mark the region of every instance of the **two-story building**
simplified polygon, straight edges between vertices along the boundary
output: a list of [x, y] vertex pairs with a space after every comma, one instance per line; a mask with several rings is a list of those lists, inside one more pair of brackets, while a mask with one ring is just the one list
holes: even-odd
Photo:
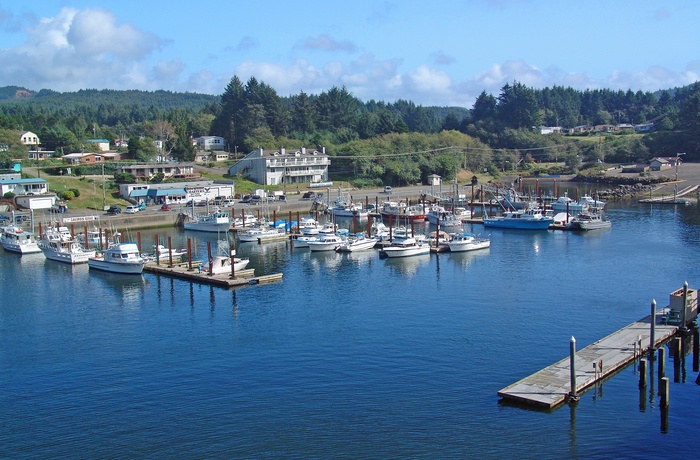
[[96, 145], [97, 147], [100, 152], [105, 152], [109, 150], [110, 150], [110, 144], [108, 139], [97, 138], [93, 138], [91, 139], [87, 139], [87, 142]]
[[225, 140], [223, 137], [215, 136], [202, 136], [194, 139], [194, 140], [198, 149], [203, 150], [211, 151], [220, 150], [225, 150]]
[[149, 179], [159, 173], [163, 174], [165, 178], [193, 178], [199, 176], [194, 172], [194, 163], [156, 163], [154, 164], [137, 164], [118, 166], [116, 173], [127, 173], [132, 175], [137, 179]]
[[21, 143], [29, 147], [34, 150], [38, 150], [38, 146], [40, 143], [38, 136], [34, 133], [30, 131], [25, 131], [20, 134], [20, 139]]
[[328, 181], [329, 175], [330, 158], [325, 154], [325, 148], [309, 150], [303, 147], [297, 150], [287, 151], [284, 147], [277, 150], [264, 150], [260, 148], [251, 152], [234, 165], [229, 168], [229, 175], [243, 174], [255, 182], [262, 185], [299, 184], [310, 184]]

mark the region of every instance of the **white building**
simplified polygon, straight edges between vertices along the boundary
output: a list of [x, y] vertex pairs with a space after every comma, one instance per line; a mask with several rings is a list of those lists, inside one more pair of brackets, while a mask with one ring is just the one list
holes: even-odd
[[261, 185], [298, 184], [310, 184], [328, 181], [329, 175], [330, 158], [325, 154], [325, 147], [320, 150], [308, 150], [302, 147], [298, 150], [288, 152], [285, 148], [265, 151], [261, 147], [251, 152], [234, 165], [229, 168], [229, 175], [233, 176], [240, 173], [248, 177], [253, 181]]
[[36, 148], [40, 143], [38, 136], [34, 133], [30, 131], [25, 131], [20, 134], [20, 141], [25, 145], [29, 146], [33, 146]]
[[201, 150], [205, 150], [209, 151], [214, 150], [225, 150], [225, 140], [223, 137], [215, 136], [202, 136], [195, 139], [197, 147]]
[[191, 200], [196, 202], [205, 200], [210, 202], [215, 200], [217, 197], [232, 198], [235, 194], [235, 186], [233, 182], [202, 181], [196, 181], [192, 182], [167, 183], [151, 184], [119, 184], [119, 190], [120, 196], [125, 199], [130, 199], [137, 202], [165, 204], [184, 204]]
[[157, 163], [155, 164], [142, 164], [124, 165], [118, 167], [116, 173], [127, 173], [132, 175], [138, 179], [148, 179], [159, 173], [163, 174], [165, 178], [189, 178], [197, 176], [194, 170], [194, 165], [191, 163]]

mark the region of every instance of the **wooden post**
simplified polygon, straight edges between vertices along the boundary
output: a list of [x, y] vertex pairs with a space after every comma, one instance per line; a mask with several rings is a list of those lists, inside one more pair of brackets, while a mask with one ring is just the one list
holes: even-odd
[[188, 255], [188, 268], [191, 272], [192, 268], [192, 257], [191, 242], [191, 238], [189, 238], [187, 239]]
[[662, 377], [660, 383], [660, 394], [661, 398], [660, 405], [662, 407], [668, 407], [670, 402], [669, 381], [668, 377]]
[[661, 346], [658, 350], [657, 355], [659, 364], [658, 373], [658, 378], [660, 379], [665, 376], [666, 357], [665, 348]]
[[160, 265], [160, 257], [159, 242], [159, 238], [157, 234], [155, 236], [155, 248], [156, 264], [159, 265]]
[[210, 275], [214, 273], [212, 273], [213, 264], [211, 248], [211, 241], [207, 242], [207, 248], [209, 261], [208, 266], [209, 264], [209, 271]]
[[242, 226], [245, 228], [245, 211], [243, 208], [241, 211]]
[[693, 333], [693, 372], [698, 372], [699, 367], [700, 353], [700, 345], [699, 341], [700, 339], [700, 335], [698, 327], [698, 323], [694, 322]]
[[143, 252], [142, 249], [141, 240], [141, 236], [140, 232], [141, 231], [137, 232], [137, 246], [140, 253]]
[[570, 399], [574, 400], [578, 399], [577, 393], [576, 372], [575, 362], [576, 344], [576, 340], [573, 335], [570, 340], [570, 391], [569, 395]]
[[71, 224], [71, 236], [74, 240], [75, 237], [74, 224]]
[[684, 284], [683, 291], [683, 307], [681, 313], [681, 326], [680, 324], [681, 329], [686, 329], [687, 318], [686, 317], [687, 300], [688, 294], [688, 284], [687, 280]]
[[168, 236], [168, 241], [169, 259], [169, 265], [171, 266], [173, 265], [172, 252], [171, 236]]
[[[290, 209], [289, 214], [289, 232], [291, 235], [292, 231], [292, 212]], [[297, 219], [297, 232], [298, 230], [299, 222]]]
[[393, 241], [393, 216], [391, 213], [389, 216], [389, 241]]
[[639, 364], [639, 388], [646, 387], [647, 381], [647, 360], [645, 359], [641, 359]]
[[651, 309], [650, 328], [649, 351], [653, 355], [655, 348], [655, 333], [656, 311], [656, 301], [654, 298], [651, 303]]
[[[229, 251], [231, 263], [231, 278], [235, 278], [235, 256], [236, 254], [235, 245], [233, 241], [231, 241], [230, 246], [230, 251]], [[291, 210], [290, 213], [291, 215]], [[291, 218], [290, 221], [291, 223]]]

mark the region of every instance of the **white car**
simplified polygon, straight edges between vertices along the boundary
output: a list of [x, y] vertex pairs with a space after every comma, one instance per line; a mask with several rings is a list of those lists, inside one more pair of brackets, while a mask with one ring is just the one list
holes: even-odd
[[391, 194], [393, 190], [391, 186], [385, 186], [384, 189], [384, 193]]
[[140, 211], [138, 206], [127, 206], [125, 210], [125, 213], [134, 214]]

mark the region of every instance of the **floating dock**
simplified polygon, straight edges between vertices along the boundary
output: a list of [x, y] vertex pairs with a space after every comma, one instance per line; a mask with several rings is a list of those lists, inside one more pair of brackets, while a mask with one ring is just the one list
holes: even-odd
[[203, 265], [201, 261], [193, 261], [190, 269], [190, 262], [177, 263], [170, 265], [159, 265], [154, 262], [147, 263], [144, 267], [144, 271], [146, 272], [169, 276], [186, 280], [228, 288], [247, 285], [264, 284], [281, 281], [283, 277], [282, 273], [259, 276], [254, 276], [254, 269], [238, 270], [233, 278], [230, 274], [216, 274], [212, 275], [202, 269]]
[[[580, 393], [633, 361], [641, 355], [641, 348], [648, 349], [650, 338], [651, 314], [582, 349], [575, 354], [576, 374], [576, 395]], [[497, 394], [505, 400], [546, 409], [551, 409], [565, 402], [571, 390], [570, 367], [570, 356], [500, 390]], [[668, 308], [656, 311], [655, 319], [654, 349], [668, 340], [678, 331], [679, 325], [667, 324]], [[597, 371], [594, 365], [599, 366]]]

